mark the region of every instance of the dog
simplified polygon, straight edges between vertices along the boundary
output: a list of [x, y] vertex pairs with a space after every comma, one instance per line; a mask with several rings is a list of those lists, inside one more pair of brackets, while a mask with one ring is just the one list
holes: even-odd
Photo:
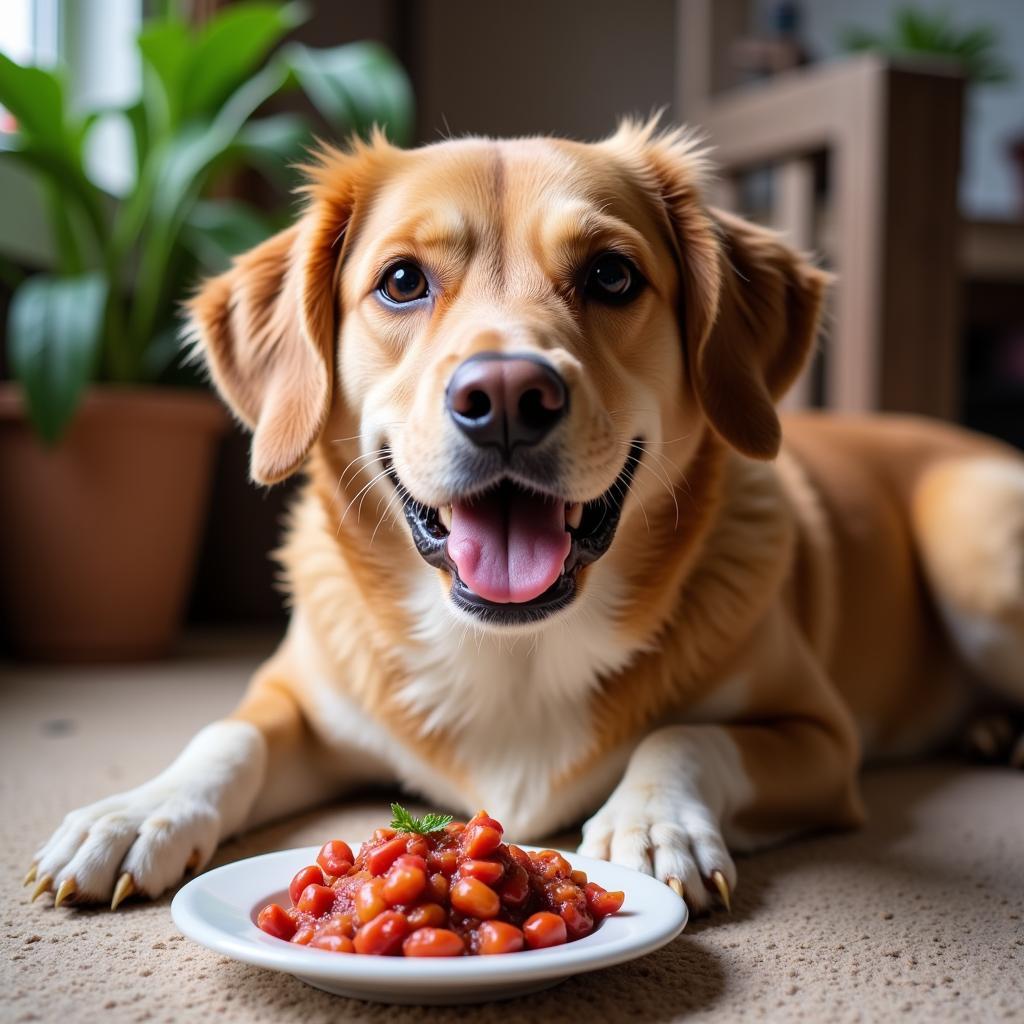
[[729, 901], [738, 881], [733, 856], [811, 829], [855, 827], [864, 816], [857, 775], [863, 759], [917, 755], [950, 737], [980, 678], [1016, 703], [1024, 697], [1024, 459], [996, 441], [912, 417], [779, 416], [775, 407], [814, 349], [828, 275], [769, 231], [706, 205], [707, 159], [688, 133], [629, 121], [605, 141], [457, 139], [403, 152], [378, 135], [343, 150], [324, 149], [306, 170], [305, 209], [295, 224], [239, 258], [190, 300], [191, 336], [217, 390], [252, 435], [251, 478], [268, 486], [306, 469], [280, 556], [292, 604], [288, 633], [232, 715], [203, 729], [169, 768], [150, 782], [71, 813], [38, 853], [28, 880], [62, 904], [156, 896], [208, 861], [224, 838], [369, 783], [400, 786], [440, 808], [468, 814], [483, 806], [524, 842], [586, 819], [580, 852], [656, 875], [700, 912]]

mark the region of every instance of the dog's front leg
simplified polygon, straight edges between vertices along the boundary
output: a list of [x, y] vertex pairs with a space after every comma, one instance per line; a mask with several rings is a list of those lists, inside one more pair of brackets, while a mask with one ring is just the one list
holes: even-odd
[[56, 888], [56, 903], [111, 901], [114, 907], [132, 893], [154, 897], [209, 860], [220, 842], [241, 829], [327, 798], [338, 779], [321, 764], [312, 763], [318, 749], [286, 676], [271, 663], [259, 673], [233, 716], [203, 728], [164, 772], [139, 786], [69, 813], [46, 844], [38, 851], [29, 879], [35, 882], [34, 896]]
[[727, 906], [738, 879], [730, 850], [750, 850], [811, 827], [854, 825], [863, 818], [856, 780], [859, 752], [854, 727], [813, 656], [780, 612], [757, 635], [751, 650], [756, 654], [741, 671], [755, 673], [745, 723], [668, 725], [651, 732], [636, 746], [622, 780], [602, 808], [585, 824], [580, 852], [650, 873], [683, 892], [693, 910], [706, 910], [717, 894]]

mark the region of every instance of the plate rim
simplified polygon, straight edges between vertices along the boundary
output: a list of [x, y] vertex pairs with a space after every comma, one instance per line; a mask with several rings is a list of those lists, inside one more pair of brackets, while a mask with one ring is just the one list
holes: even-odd
[[[688, 907], [667, 886], [648, 875], [569, 851], [557, 851], [587, 871], [609, 868], [635, 876], [641, 886], [663, 888], [667, 905], [672, 910], [647, 937], [626, 936], [606, 949], [585, 946], [588, 937], [552, 949], [528, 950], [506, 957], [401, 958], [397, 957], [343, 957], [329, 951], [291, 947], [290, 953], [276, 946], [263, 946], [263, 939], [273, 942], [252, 924], [253, 940], [236, 937], [208, 921], [197, 908], [197, 902], [214, 878], [252, 869], [252, 862], [307, 858], [312, 863], [320, 847], [309, 846], [269, 852], [235, 860], [199, 875], [176, 892], [171, 904], [171, 916], [181, 934], [207, 948], [240, 962], [305, 978], [315, 978], [359, 988], [388, 983], [397, 990], [423, 986], [433, 991], [448, 985], [463, 988], [539, 981], [595, 971], [643, 957], [675, 939], [688, 923]], [[523, 850], [542, 850], [554, 847], [522, 844]], [[270, 896], [254, 896], [253, 905]]]

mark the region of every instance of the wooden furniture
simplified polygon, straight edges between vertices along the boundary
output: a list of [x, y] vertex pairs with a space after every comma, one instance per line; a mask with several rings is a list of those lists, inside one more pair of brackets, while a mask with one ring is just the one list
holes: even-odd
[[1024, 221], [994, 220], [971, 220], [964, 223], [961, 257], [961, 267], [966, 278], [973, 280], [986, 280], [1024, 283]]
[[[847, 411], [882, 409], [912, 411], [955, 419], [958, 410], [960, 269], [957, 194], [960, 158], [963, 80], [943, 62], [898, 64], [867, 54], [791, 71], [765, 81], [732, 88], [722, 67], [730, 37], [742, 24], [740, 0], [678, 0], [681, 64], [678, 103], [685, 120], [706, 130], [724, 185], [722, 197], [727, 206], [736, 203], [741, 176], [757, 168], [773, 168], [773, 223], [799, 246], [819, 252], [837, 276], [823, 349], [820, 395], [808, 376], [797, 385], [789, 404], [816, 404]], [[823, 209], [818, 198], [822, 165], [827, 181]]]

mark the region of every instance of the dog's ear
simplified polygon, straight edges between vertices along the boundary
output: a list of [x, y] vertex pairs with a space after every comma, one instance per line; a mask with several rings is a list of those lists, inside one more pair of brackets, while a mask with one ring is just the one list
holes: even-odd
[[756, 459], [771, 459], [777, 454], [781, 440], [780, 424], [774, 406], [799, 374], [816, 339], [822, 299], [830, 277], [784, 243], [777, 234], [727, 213], [706, 208], [701, 193], [708, 167], [698, 144], [683, 131], [657, 134], [655, 122], [644, 125], [625, 125], [614, 138], [643, 169], [642, 180], [662, 202], [676, 246], [682, 284], [681, 327], [694, 392], [712, 428], [737, 450]]
[[306, 169], [316, 177], [308, 190], [310, 202], [300, 221], [236, 259], [229, 270], [205, 283], [188, 305], [191, 335], [217, 389], [240, 420], [253, 431], [250, 465], [251, 478], [264, 485], [278, 482], [297, 470], [322, 430], [331, 405], [339, 319], [338, 272], [345, 229], [352, 212], [354, 189], [349, 167], [357, 158], [349, 154], [329, 153], [318, 166]]
[[[800, 374], [817, 337], [819, 314], [829, 276], [782, 242], [777, 234], [726, 213], [714, 210], [711, 214], [719, 240], [720, 283], [717, 307], [708, 325], [708, 313], [695, 316], [699, 326], [689, 336], [694, 342], [689, 356], [696, 393], [705, 414], [718, 434], [744, 454], [757, 459], [774, 459], [781, 444], [781, 428], [774, 406]], [[690, 324], [689, 307], [700, 300], [692, 296], [683, 317], [686, 329]], [[685, 269], [686, 249], [682, 253]]]

